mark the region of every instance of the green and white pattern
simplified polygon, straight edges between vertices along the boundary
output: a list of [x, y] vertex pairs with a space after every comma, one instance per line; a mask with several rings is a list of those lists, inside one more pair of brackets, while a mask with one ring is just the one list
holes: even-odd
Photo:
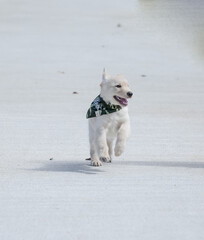
[[91, 104], [91, 105], [87, 112], [86, 117], [87, 118], [99, 117], [99, 116], [108, 114], [116, 112], [122, 109], [122, 107], [121, 106], [108, 103], [106, 103], [100, 95], [98, 96], [97, 96]]

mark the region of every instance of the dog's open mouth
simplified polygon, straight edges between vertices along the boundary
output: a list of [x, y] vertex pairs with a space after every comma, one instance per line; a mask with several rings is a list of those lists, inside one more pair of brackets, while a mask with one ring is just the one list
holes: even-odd
[[128, 105], [128, 102], [126, 98], [122, 98], [118, 96], [114, 96], [114, 99], [120, 103], [121, 105], [126, 106]]

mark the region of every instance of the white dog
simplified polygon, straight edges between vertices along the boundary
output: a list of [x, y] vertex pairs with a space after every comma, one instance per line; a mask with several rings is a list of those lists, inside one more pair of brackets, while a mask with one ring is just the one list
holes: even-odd
[[120, 156], [123, 152], [125, 147], [126, 141], [129, 135], [130, 131], [130, 127], [128, 111], [127, 107], [128, 103], [127, 98], [131, 98], [133, 94], [130, 89], [126, 80], [123, 75], [119, 75], [112, 77], [106, 73], [104, 68], [101, 86], [101, 90], [100, 94], [92, 103], [87, 113], [87, 118], [89, 118], [89, 135], [90, 149], [91, 165], [96, 166], [101, 166], [103, 162], [111, 162], [112, 154], [113, 143], [116, 138], [115, 149], [114, 147], [115, 156]]

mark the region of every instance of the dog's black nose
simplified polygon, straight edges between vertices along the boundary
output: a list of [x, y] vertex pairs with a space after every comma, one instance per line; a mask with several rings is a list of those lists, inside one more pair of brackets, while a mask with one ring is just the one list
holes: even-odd
[[132, 97], [133, 93], [129, 91], [128, 93], [127, 91], [127, 96], [130, 97]]

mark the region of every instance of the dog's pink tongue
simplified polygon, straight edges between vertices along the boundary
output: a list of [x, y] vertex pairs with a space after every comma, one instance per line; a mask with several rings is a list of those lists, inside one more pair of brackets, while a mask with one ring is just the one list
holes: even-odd
[[128, 103], [127, 99], [119, 97], [120, 96], [114, 96], [115, 99], [122, 105], [127, 106], [128, 104]]
[[117, 97], [117, 98], [120, 103], [121, 104], [125, 106], [129, 105], [128, 104], [128, 103], [127, 99], [119, 97]]
[[128, 106], [128, 102], [127, 99], [123, 98], [120, 99], [122, 104], [126, 106], [127, 104]]

